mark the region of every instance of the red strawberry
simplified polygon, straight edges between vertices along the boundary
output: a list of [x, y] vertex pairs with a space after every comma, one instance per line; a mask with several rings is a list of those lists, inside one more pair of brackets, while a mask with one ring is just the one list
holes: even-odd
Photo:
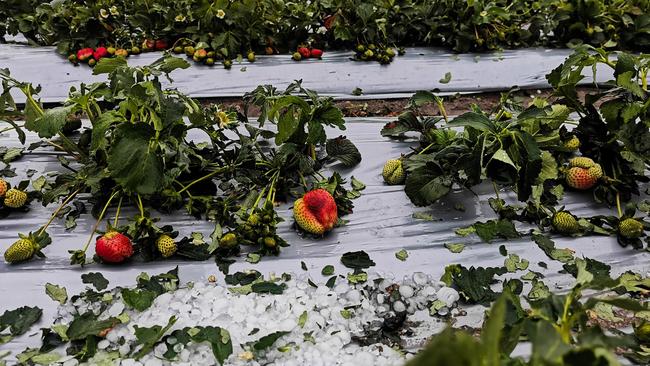
[[106, 47], [98, 47], [93, 53], [93, 58], [98, 61], [101, 59], [101, 58], [110, 56], [110, 55]]
[[155, 41], [151, 39], [146, 39], [142, 42], [142, 46], [141, 48], [146, 51], [149, 51], [154, 50], [155, 46]]
[[310, 56], [314, 58], [321, 58], [323, 54], [323, 51], [319, 49], [313, 48], [311, 51]]
[[597, 180], [595, 177], [590, 174], [588, 169], [583, 168], [579, 167], [572, 167], [567, 171], [566, 176], [566, 183], [571, 187], [580, 190], [586, 190], [592, 187], [596, 184]]
[[297, 51], [299, 52], [303, 59], [304, 58], [309, 58], [311, 54], [310, 50], [308, 48], [304, 47], [299, 47]]
[[113, 263], [118, 263], [122, 262], [133, 255], [134, 250], [130, 239], [124, 235], [115, 231], [109, 231], [97, 240], [95, 249], [96, 253], [104, 262]]
[[94, 52], [92, 48], [84, 48], [77, 51], [77, 60], [82, 62], [86, 61], [91, 57], [93, 56], [93, 52]]
[[159, 51], [166, 50], [168, 47], [168, 43], [166, 40], [162, 39], [158, 39], [157, 41], [156, 39], [154, 46], [155, 50]]
[[294, 206], [294, 217], [297, 223], [301, 228], [310, 233], [320, 235], [332, 229], [338, 220], [338, 214], [335, 200], [329, 192], [323, 189], [317, 189], [306, 193], [303, 197], [295, 201]]

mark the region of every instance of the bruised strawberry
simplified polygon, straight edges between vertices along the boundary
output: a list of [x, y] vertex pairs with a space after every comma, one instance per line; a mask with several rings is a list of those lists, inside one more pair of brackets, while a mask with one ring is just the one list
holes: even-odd
[[338, 221], [338, 214], [336, 202], [330, 193], [323, 189], [317, 189], [306, 193], [303, 197], [295, 201], [294, 206], [294, 217], [298, 225], [307, 232], [318, 235], [322, 235], [327, 231], [331, 230]]
[[87, 61], [89, 59], [93, 56], [94, 50], [91, 48], [85, 48], [78, 50], [76, 56], [78, 61], [83, 62]]
[[323, 54], [323, 51], [319, 49], [313, 48], [310, 52], [310, 57], [315, 58], [321, 58]]
[[311, 55], [311, 53], [309, 49], [305, 47], [299, 47], [297, 50], [298, 54], [299, 52], [301, 56], [303, 58], [309, 58]]
[[104, 262], [113, 263], [120, 263], [132, 256], [134, 251], [133, 246], [130, 239], [124, 235], [115, 231], [110, 231], [97, 240], [95, 249], [96, 253]]
[[154, 45], [154, 49], [158, 51], [162, 51], [167, 49], [169, 46], [168, 42], [166, 40], [162, 39], [159, 39], [155, 41]]
[[97, 47], [93, 53], [93, 58], [97, 61], [99, 61], [101, 58], [110, 56], [110, 55], [106, 47]]

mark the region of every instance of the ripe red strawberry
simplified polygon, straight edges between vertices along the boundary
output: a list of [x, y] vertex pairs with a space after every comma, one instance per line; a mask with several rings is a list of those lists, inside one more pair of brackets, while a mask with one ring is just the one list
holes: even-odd
[[311, 51], [310, 56], [314, 58], [321, 58], [323, 54], [323, 51], [319, 49], [313, 48]]
[[159, 51], [166, 50], [169, 46], [167, 41], [163, 39], [159, 39], [155, 41], [154, 46], [155, 50]]
[[96, 253], [104, 262], [115, 263], [120, 263], [132, 256], [134, 251], [133, 246], [130, 239], [124, 235], [115, 231], [110, 231], [97, 240], [95, 249]]
[[294, 206], [294, 217], [297, 223], [301, 228], [310, 233], [320, 235], [332, 229], [338, 220], [338, 213], [335, 200], [329, 192], [323, 189], [317, 189], [306, 193], [303, 197], [295, 201]]
[[155, 49], [155, 41], [151, 39], [145, 39], [142, 43], [142, 50], [147, 51], [151, 51]]
[[77, 51], [77, 60], [81, 62], [87, 61], [89, 58], [93, 56], [94, 50], [91, 48], [84, 48]]
[[311, 55], [311, 53], [309, 49], [305, 47], [299, 47], [297, 50], [300, 54], [302, 58], [309, 58]]
[[93, 53], [93, 58], [97, 61], [99, 61], [101, 58], [110, 56], [110, 55], [106, 47], [98, 47]]
[[589, 174], [589, 170], [584, 168], [578, 167], [572, 167], [567, 171], [566, 176], [566, 183], [571, 187], [580, 190], [586, 190], [594, 186], [597, 182], [597, 178]]

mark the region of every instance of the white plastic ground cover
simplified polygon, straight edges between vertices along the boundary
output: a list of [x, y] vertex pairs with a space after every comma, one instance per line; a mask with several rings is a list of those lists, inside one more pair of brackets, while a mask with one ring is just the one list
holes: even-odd
[[[322, 60], [293, 61], [289, 55], [259, 55], [254, 63], [244, 62], [234, 64], [231, 70], [226, 70], [220, 65], [209, 67], [193, 63], [190, 68], [173, 72], [174, 87], [193, 97], [238, 97], [262, 84], [269, 84], [281, 88], [296, 80], [303, 79], [303, 85], [320, 93], [342, 99], [401, 98], [410, 97], [415, 90], [428, 90], [439, 89], [441, 95], [507, 90], [514, 86], [528, 89], [549, 87], [545, 75], [560, 64], [573, 51], [566, 49], [549, 49], [535, 48], [476, 54], [454, 54], [442, 49], [426, 48], [409, 48], [404, 56], [398, 57], [389, 65], [381, 65], [376, 62], [351, 62], [352, 53], [343, 51], [325, 52]], [[0, 49], [0, 68], [9, 68], [14, 78], [43, 86], [40, 96], [44, 102], [64, 102], [71, 86], [105, 80], [105, 76], [93, 76], [89, 66], [74, 66], [56, 52], [53, 47], [33, 47], [16, 44], [1, 44]], [[129, 63], [136, 65], [146, 65], [160, 57], [161, 53], [147, 53], [129, 57]], [[612, 78], [612, 73], [603, 68], [597, 76], [597, 82], [603, 82]], [[586, 70], [584, 83], [591, 83], [591, 70]], [[447, 72], [451, 73], [451, 80], [447, 83], [441, 82]], [[364, 93], [358, 97], [351, 93], [359, 87]], [[24, 96], [15, 93], [16, 101], [24, 102]]]
[[[486, 200], [494, 194], [490, 185], [481, 185], [473, 192], [463, 191], [455, 192], [431, 207], [419, 208], [412, 205], [400, 186], [388, 186], [383, 183], [380, 172], [385, 160], [408, 152], [414, 141], [396, 142], [380, 136], [379, 130], [389, 119], [349, 118], [345, 133], [358, 147], [363, 157], [361, 164], [352, 169], [333, 168], [347, 178], [354, 176], [368, 186], [355, 202], [354, 213], [344, 217], [349, 222], [320, 240], [300, 237], [292, 228], [291, 210], [286, 204], [279, 207], [279, 214], [287, 220], [279, 228], [280, 235], [291, 244], [277, 257], [266, 257], [258, 264], [246, 263], [243, 256], [231, 267], [231, 272], [254, 268], [264, 274], [285, 272], [308, 276], [316, 283], [323, 283], [328, 279], [319, 273], [325, 265], [334, 265], [338, 274], [350, 272], [340, 264], [340, 256], [346, 252], [365, 250], [376, 263], [371, 272], [389, 273], [397, 277], [421, 271], [439, 278], [446, 265], [458, 263], [468, 266], [502, 266], [505, 258], [499, 253], [498, 246], [504, 244], [510, 254], [516, 254], [530, 262], [530, 269], [546, 275], [545, 281], [553, 291], [567, 291], [574, 279], [567, 274], [558, 274], [561, 264], [550, 259], [528, 238], [487, 244], [472, 236], [463, 239], [454, 233], [455, 229], [495, 217]], [[81, 248], [87, 239], [94, 221], [88, 214], [77, 220], [78, 226], [74, 231], [66, 232], [62, 221], [55, 221], [48, 230], [54, 242], [45, 249], [46, 258], [19, 265], [0, 264], [0, 312], [26, 305], [44, 308], [43, 318], [28, 334], [0, 347], [12, 351], [14, 355], [27, 347], [40, 345], [40, 332], [36, 332], [37, 326], [48, 326], [55, 317], [57, 304], [45, 294], [44, 286], [48, 282], [67, 287], [70, 296], [85, 288], [80, 279], [82, 273], [101, 271], [110, 281], [110, 287], [133, 285], [138, 274], [142, 272], [157, 274], [179, 266], [180, 281], [205, 281], [209, 275], [216, 275], [218, 283], [223, 284], [223, 277], [213, 261], [195, 262], [175, 260], [114, 266], [92, 264], [82, 268], [69, 265], [69, 250]], [[572, 248], [577, 255], [597, 259], [612, 266], [613, 275], [629, 270], [646, 273], [650, 270], [650, 253], [620, 247], [614, 238], [592, 236], [581, 238], [554, 238], [558, 248]], [[17, 237], [17, 233], [32, 230], [46, 222], [53, 209], [33, 203], [29, 213], [12, 215], [0, 221], [0, 248], [3, 252]], [[45, 172], [58, 169], [58, 164], [53, 154], [27, 155], [13, 164], [21, 176], [28, 169], [36, 169], [35, 179]], [[588, 193], [580, 194], [568, 193], [563, 205], [576, 215], [612, 214], [612, 210], [594, 204]], [[213, 228], [211, 224], [193, 219], [181, 213], [161, 216], [161, 224], [171, 224], [184, 235], [197, 231], [208, 237]], [[480, 307], [456, 323], [478, 326], [483, 316]], [[448, 252], [444, 243], [466, 243], [465, 251], [455, 254]], [[18, 146], [15, 137], [9, 134], [0, 135], [0, 146]], [[413, 212], [426, 212], [435, 217], [433, 222], [413, 218]], [[394, 254], [403, 248], [410, 254], [404, 262], [398, 260]], [[511, 200], [515, 197], [506, 191], [500, 195]], [[463, 204], [465, 211], [453, 209], [458, 204]], [[341, 131], [328, 130], [328, 134], [334, 136]], [[541, 268], [538, 262], [546, 262], [548, 269]], [[301, 270], [301, 262], [305, 263], [309, 271]], [[27, 144], [36, 140], [34, 136], [29, 136]], [[123, 212], [122, 217], [129, 217], [132, 212]]]

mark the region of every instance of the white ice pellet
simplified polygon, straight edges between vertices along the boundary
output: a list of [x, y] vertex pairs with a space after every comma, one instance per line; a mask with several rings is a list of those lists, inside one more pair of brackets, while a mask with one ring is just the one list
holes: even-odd
[[399, 291], [400, 295], [404, 298], [408, 298], [412, 297], [414, 293], [414, 289], [410, 286], [406, 285], [403, 285], [399, 287]]
[[395, 301], [393, 304], [393, 310], [396, 312], [402, 312], [406, 311], [406, 307], [404, 303], [400, 301]]
[[460, 295], [459, 294], [455, 289], [448, 287], [443, 287], [438, 290], [437, 294], [437, 298], [441, 301], [445, 303], [448, 307], [452, 307], [452, 305], [460, 299]]

